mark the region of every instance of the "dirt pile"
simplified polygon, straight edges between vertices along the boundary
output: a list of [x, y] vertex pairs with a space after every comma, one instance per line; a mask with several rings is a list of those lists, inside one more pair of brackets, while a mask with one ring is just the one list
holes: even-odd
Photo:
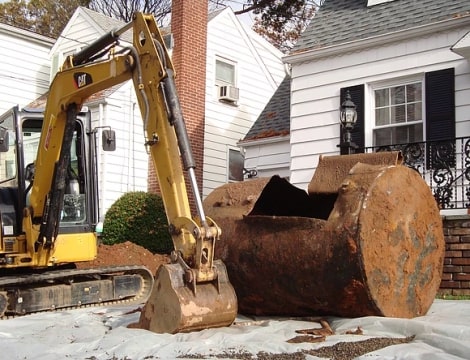
[[128, 241], [120, 244], [108, 245], [100, 244], [98, 248], [98, 253], [97, 257], [94, 261], [78, 263], [77, 268], [92, 268], [116, 265], [141, 265], [145, 266], [154, 274], [155, 274], [159, 266], [170, 262], [168, 255], [155, 254], [140, 246]]

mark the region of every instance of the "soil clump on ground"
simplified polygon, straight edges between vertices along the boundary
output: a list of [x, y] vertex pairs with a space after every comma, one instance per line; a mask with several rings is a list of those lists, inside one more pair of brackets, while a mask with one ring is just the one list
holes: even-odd
[[100, 244], [98, 247], [98, 254], [95, 260], [87, 262], [77, 263], [77, 267], [82, 269], [85, 268], [90, 268], [125, 265], [142, 265], [146, 267], [155, 275], [160, 265], [170, 263], [169, 255], [161, 254], [154, 254], [148, 250], [134, 243], [127, 241], [127, 242], [111, 245]]

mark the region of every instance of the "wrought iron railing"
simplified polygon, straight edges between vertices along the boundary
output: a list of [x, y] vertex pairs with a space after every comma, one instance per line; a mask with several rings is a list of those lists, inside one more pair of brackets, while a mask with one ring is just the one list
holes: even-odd
[[441, 209], [470, 209], [470, 137], [460, 137], [452, 140], [398, 144], [387, 146], [366, 147], [364, 152], [394, 151], [401, 151], [403, 156], [404, 164], [416, 170], [426, 181], [429, 185], [438, 204]]

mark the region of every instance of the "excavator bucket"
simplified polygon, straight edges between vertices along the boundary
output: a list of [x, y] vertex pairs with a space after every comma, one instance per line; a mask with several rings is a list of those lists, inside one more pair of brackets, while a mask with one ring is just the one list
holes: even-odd
[[233, 288], [229, 282], [225, 266], [220, 260], [215, 260], [214, 265], [218, 275], [216, 280], [192, 286], [187, 281], [187, 274], [181, 265], [177, 263], [160, 266], [157, 272], [154, 286], [150, 297], [142, 311], [138, 327], [158, 333], [170, 333], [187, 332], [209, 328], [228, 326], [233, 322], [237, 314], [237, 298]]
[[229, 277], [237, 293], [239, 310], [241, 314], [295, 316], [336, 315], [346, 317], [370, 316], [413, 317], [425, 314], [432, 303], [440, 285], [445, 247], [440, 213], [429, 187], [416, 171], [400, 164], [402, 156], [397, 152], [322, 157], [306, 192], [290, 184], [287, 180], [275, 177], [225, 185], [214, 190], [204, 201], [205, 211], [223, 230], [215, 255], [226, 264]]

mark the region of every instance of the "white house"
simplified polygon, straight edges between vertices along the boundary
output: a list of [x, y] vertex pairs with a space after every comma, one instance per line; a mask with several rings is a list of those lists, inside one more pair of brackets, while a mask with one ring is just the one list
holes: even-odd
[[50, 62], [49, 53], [53, 45], [55, 40], [38, 34], [5, 24], [0, 23], [0, 46], [2, 50], [0, 53], [0, 114], [17, 105], [24, 106], [48, 90], [50, 71]]
[[[290, 104], [288, 109], [281, 109], [284, 123], [289, 122], [289, 134], [244, 139], [241, 144], [246, 150], [246, 158], [253, 164], [267, 164], [266, 155], [284, 153], [286, 140], [289, 140], [290, 182], [305, 190], [318, 162], [320, 154], [338, 154], [342, 139], [339, 121], [340, 110], [345, 94], [349, 92], [357, 108], [358, 119], [352, 135], [358, 151], [373, 151], [379, 148], [399, 148], [404, 151], [407, 160], [419, 170], [437, 193], [441, 206], [455, 206], [456, 196], [460, 198], [461, 204], [470, 202], [468, 190], [470, 180], [465, 172], [469, 162], [470, 112], [470, 62], [469, 58], [470, 2], [463, 0], [448, 2], [437, 0], [410, 1], [404, 0], [347, 1], [343, 0], [326, 0], [305, 31], [293, 51], [282, 60], [291, 66]], [[452, 194], [444, 192], [449, 188], [435, 189], [448, 183], [456, 186]], [[257, 160], [253, 160], [252, 150], [260, 154]], [[258, 142], [263, 148], [252, 147], [253, 141]], [[269, 127], [263, 130], [269, 135]], [[268, 146], [275, 149], [266, 151]]]
[[225, 182], [243, 180], [243, 160], [236, 143], [244, 137], [284, 78], [285, 74], [285, 68], [281, 59], [282, 53], [239, 21], [230, 8], [225, 9], [209, 15], [207, 42], [206, 101], [204, 156], [203, 197]]
[[[237, 142], [244, 137], [282, 80], [285, 75], [281, 53], [258, 35], [240, 23], [229, 7], [209, 15], [207, 43], [207, 66], [203, 184], [202, 195], [207, 195], [212, 189], [232, 180], [240, 180], [239, 174], [243, 169], [243, 161], [240, 157]], [[100, 179], [100, 213], [103, 215], [116, 199], [127, 191], [147, 191], [148, 156], [145, 150], [141, 117], [132, 83], [129, 82], [100, 93], [88, 100], [85, 105], [91, 110], [94, 126], [110, 126], [117, 131], [117, 150], [112, 153], [102, 153], [99, 161]], [[53, 73], [63, 61], [67, 55], [73, 53], [109, 31], [121, 27], [124, 23], [79, 6], [51, 50]], [[130, 34], [124, 33], [123, 41], [131, 41]], [[228, 170], [238, 165], [231, 177]]]

